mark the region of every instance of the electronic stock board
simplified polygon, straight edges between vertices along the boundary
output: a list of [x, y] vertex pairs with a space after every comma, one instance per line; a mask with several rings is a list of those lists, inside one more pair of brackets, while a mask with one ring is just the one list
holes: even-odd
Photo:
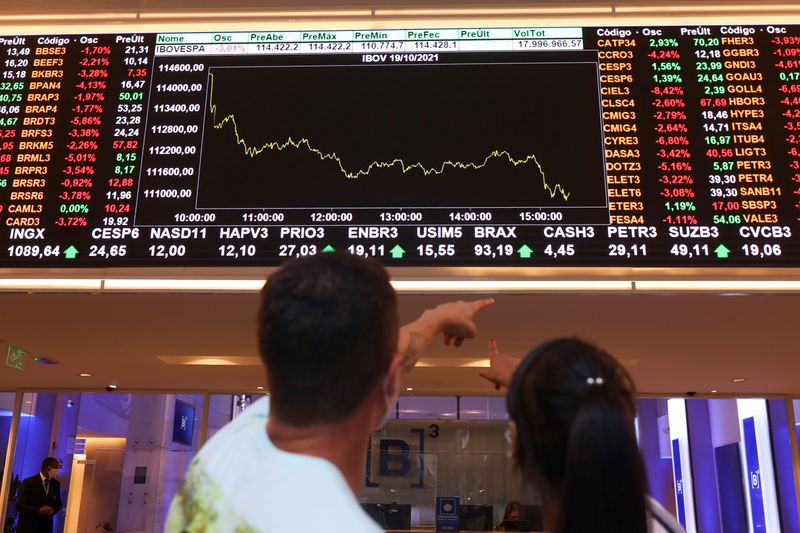
[[286, 259], [336, 250], [377, 258], [389, 266], [446, 266], [800, 267], [800, 25], [614, 27], [500, 27], [423, 29], [23, 35], [0, 37], [0, 267], [248, 266], [275, 265]]

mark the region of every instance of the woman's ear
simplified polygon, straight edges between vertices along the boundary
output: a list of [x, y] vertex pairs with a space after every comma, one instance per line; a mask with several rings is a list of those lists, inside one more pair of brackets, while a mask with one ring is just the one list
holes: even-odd
[[518, 460], [517, 453], [517, 439], [518, 437], [516, 424], [513, 420], [508, 422], [507, 433], [507, 439], [509, 444], [511, 448], [510, 453], [511, 457], [516, 461]]

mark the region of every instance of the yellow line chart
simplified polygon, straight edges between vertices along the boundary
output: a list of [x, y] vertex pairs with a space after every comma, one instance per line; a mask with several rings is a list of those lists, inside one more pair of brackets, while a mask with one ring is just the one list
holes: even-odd
[[343, 161], [336, 152], [325, 152], [313, 146], [307, 137], [296, 140], [290, 137], [283, 141], [268, 141], [259, 146], [252, 146], [240, 135], [235, 115], [230, 113], [220, 120], [217, 119], [217, 106], [214, 101], [214, 74], [209, 72], [209, 109], [213, 127], [220, 130], [230, 123], [237, 143], [242, 147], [245, 155], [254, 158], [266, 151], [282, 151], [288, 149], [304, 149], [318, 156], [321, 161], [331, 160], [337, 164], [342, 175], [348, 179], [357, 179], [370, 174], [373, 170], [397, 167], [404, 173], [414, 170], [419, 170], [426, 176], [443, 174], [447, 169], [466, 170], [478, 170], [484, 167], [494, 159], [504, 159], [511, 165], [515, 167], [534, 162], [541, 176], [543, 187], [551, 199], [559, 195], [567, 202], [571, 194], [559, 184], [550, 185], [540, 163], [533, 153], [520, 159], [515, 158], [506, 150], [492, 150], [482, 161], [476, 162], [444, 161], [437, 167], [426, 166], [419, 162], [407, 162], [400, 158], [396, 158], [390, 161], [374, 161], [362, 169], [352, 171], [345, 168]]

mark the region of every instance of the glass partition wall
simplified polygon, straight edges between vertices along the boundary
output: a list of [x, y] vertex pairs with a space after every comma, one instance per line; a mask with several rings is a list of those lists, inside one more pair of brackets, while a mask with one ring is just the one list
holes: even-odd
[[792, 400], [794, 418], [793, 422], [794, 424], [793, 428], [797, 437], [798, 447], [800, 447], [800, 399]]
[[[0, 392], [0, 480], [1, 486], [5, 486], [6, 461], [11, 433], [15, 405], [16, 393], [10, 392]], [[7, 488], [8, 500], [1, 503], [4, 507], [8, 507], [11, 499], [15, 493], [19, 485], [20, 481], [18, 477], [11, 474], [11, 478]], [[4, 532], [9, 531], [13, 519], [7, 517], [4, 526]]]
[[646, 465], [652, 497], [677, 516], [688, 532], [800, 531], [795, 483], [795, 465], [800, 457], [798, 448], [792, 449], [789, 431], [796, 432], [796, 421], [788, 417], [787, 400], [750, 398], [690, 399], [661, 399], [649, 398], [640, 400], [638, 422], [640, 445]]
[[[258, 401], [264, 394], [67, 393], [50, 391], [21, 393], [21, 408], [16, 439], [9, 443], [16, 393], [0, 393], [0, 454], [8, 481], [5, 533], [15, 533], [14, 495], [22, 479], [38, 474], [43, 458], [52, 456], [59, 460], [63, 508], [56, 516], [54, 532], [113, 531], [160, 532], [173, 494], [201, 443]], [[800, 453], [790, 435], [800, 429], [800, 400], [722, 399], [640, 398], [636, 430], [647, 471], [651, 496], [679, 518], [688, 531], [799, 531], [794, 472]], [[402, 396], [384, 428], [373, 433], [367, 445], [365, 475], [357, 498], [368, 513], [386, 530], [433, 529], [437, 496], [458, 499], [462, 531], [490, 531], [500, 526], [507, 504], [517, 501], [521, 506], [520, 521], [535, 531], [543, 530], [541, 500], [517, 473], [506, 436], [507, 416], [504, 396]], [[4, 465], [8, 446], [14, 446], [13, 465]]]
[[[157, 394], [28, 392], [24, 394], [16, 442], [12, 475], [15, 481], [38, 475], [44, 457], [55, 457], [60, 463], [59, 477], [63, 507], [54, 517], [54, 532], [103, 531], [161, 531], [171, 499], [189, 463], [201, 444], [200, 433], [205, 395], [196, 394]], [[16, 509], [13, 502], [17, 487], [16, 482], [11, 491], [11, 501], [6, 513], [6, 533], [15, 532]]]

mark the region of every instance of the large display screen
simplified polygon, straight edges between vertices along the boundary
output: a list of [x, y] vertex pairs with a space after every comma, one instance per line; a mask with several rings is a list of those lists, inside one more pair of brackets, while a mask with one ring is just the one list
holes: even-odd
[[376, 258], [395, 266], [800, 266], [800, 26], [538, 27], [15, 36], [0, 39], [0, 267], [274, 265], [288, 258], [339, 250]]

